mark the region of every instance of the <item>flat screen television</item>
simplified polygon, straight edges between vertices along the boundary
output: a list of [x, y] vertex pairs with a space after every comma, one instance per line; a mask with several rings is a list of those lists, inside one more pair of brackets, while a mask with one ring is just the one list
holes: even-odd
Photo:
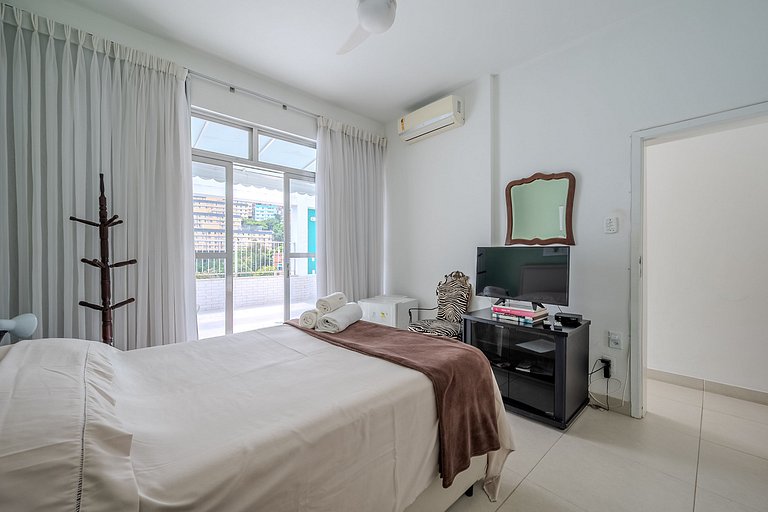
[[476, 295], [482, 296], [531, 302], [535, 304], [547, 304], [567, 306], [569, 299], [569, 270], [570, 246], [550, 247], [478, 247], [477, 252], [476, 279]]

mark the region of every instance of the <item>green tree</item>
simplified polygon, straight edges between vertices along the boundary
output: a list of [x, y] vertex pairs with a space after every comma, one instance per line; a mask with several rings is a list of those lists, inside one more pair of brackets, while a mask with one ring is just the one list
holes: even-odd
[[273, 240], [284, 242], [284, 225], [283, 220], [281, 216], [275, 215], [274, 218], [277, 221], [273, 223], [271, 230], [273, 231]]
[[282, 216], [275, 214], [274, 216], [261, 220], [257, 220], [250, 218], [242, 218], [241, 223], [242, 229], [245, 231], [253, 231], [260, 230], [272, 232], [274, 241], [284, 241], [284, 225]]

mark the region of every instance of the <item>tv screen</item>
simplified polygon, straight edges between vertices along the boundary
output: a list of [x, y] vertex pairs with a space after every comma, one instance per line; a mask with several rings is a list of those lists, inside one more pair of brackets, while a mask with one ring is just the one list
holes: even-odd
[[478, 247], [477, 252], [476, 281], [476, 295], [506, 299], [511, 299], [536, 303], [567, 306], [569, 285], [569, 247]]

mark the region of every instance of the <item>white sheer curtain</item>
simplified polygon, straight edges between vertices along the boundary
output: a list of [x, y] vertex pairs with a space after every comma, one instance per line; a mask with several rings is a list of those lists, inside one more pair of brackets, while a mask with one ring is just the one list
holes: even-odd
[[369, 134], [350, 126], [321, 117], [318, 121], [316, 181], [317, 185], [318, 241], [318, 295], [342, 290], [351, 301], [381, 294], [383, 274], [383, 163], [387, 142], [385, 138]]
[[100, 339], [100, 313], [77, 305], [82, 300], [100, 304], [99, 270], [81, 263], [80, 258], [99, 258], [98, 229], [69, 221], [70, 215], [97, 221], [99, 172], [104, 173], [109, 212], [120, 216], [124, 223], [111, 229], [112, 263], [136, 257], [138, 265], [114, 269], [112, 304], [133, 296], [137, 302], [114, 311], [114, 346], [125, 349], [196, 339], [189, 110], [185, 84], [187, 69], [0, 3], [0, 134], [0, 319], [24, 312], [34, 312], [41, 321], [36, 336]]

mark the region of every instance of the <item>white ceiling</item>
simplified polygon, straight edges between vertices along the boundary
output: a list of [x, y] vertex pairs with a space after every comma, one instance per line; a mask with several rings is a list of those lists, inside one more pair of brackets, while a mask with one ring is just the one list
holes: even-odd
[[372, 37], [348, 54], [340, 56], [335, 53], [356, 26], [356, 0], [73, 0], [80, 5], [154, 35], [189, 45], [378, 121], [390, 122], [401, 114], [481, 76], [498, 72], [572, 43], [590, 33], [638, 14], [666, 0], [398, 0], [396, 22], [388, 32]]

